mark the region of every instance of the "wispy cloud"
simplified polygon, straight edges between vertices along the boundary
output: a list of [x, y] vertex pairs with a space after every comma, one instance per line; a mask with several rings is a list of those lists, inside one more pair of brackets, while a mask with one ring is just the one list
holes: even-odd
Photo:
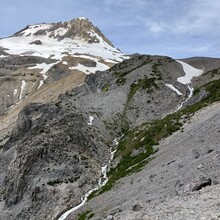
[[157, 17], [152, 16], [150, 17], [139, 17], [145, 24], [148, 31], [154, 33], [188, 34], [192, 35], [197, 34], [205, 34], [209, 31], [212, 31], [211, 35], [215, 34], [219, 34], [220, 32], [216, 27], [220, 25], [220, 13], [219, 15], [220, 7], [220, 2], [217, 0], [196, 0], [192, 1], [186, 1], [184, 5], [178, 6], [178, 1], [168, 1], [166, 5], [164, 5], [163, 10], [163, 14]]

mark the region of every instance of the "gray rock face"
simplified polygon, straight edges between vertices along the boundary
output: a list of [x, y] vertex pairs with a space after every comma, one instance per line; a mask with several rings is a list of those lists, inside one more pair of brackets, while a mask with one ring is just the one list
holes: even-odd
[[[55, 217], [58, 213], [50, 210], [52, 206], [56, 206], [58, 201], [60, 207], [74, 204], [76, 204], [82, 192], [87, 190], [91, 187], [96, 184], [96, 180], [100, 177], [100, 166], [108, 157], [108, 145], [111, 139], [108, 132], [102, 132], [105, 127], [96, 117], [97, 127], [87, 125], [88, 119], [76, 110], [66, 107], [62, 107], [51, 105], [45, 105], [33, 104], [23, 110], [19, 117], [16, 128], [4, 148], [5, 153], [12, 148], [16, 151], [15, 159], [7, 171], [5, 178], [6, 189], [5, 196], [6, 207], [13, 209], [13, 207], [28, 199], [29, 203], [24, 206], [22, 212], [16, 219], [27, 219], [34, 218], [39, 219]], [[67, 189], [71, 193], [67, 196], [65, 192]], [[46, 203], [43, 207], [41, 203]], [[102, 131], [98, 130], [99, 127]]]
[[[122, 220], [127, 219], [131, 220], [136, 219], [207, 219], [214, 219], [218, 218], [219, 212], [219, 183], [219, 140], [219, 124], [220, 118], [219, 116], [220, 104], [216, 103], [199, 111], [184, 126], [184, 132], [178, 131], [171, 136], [161, 141], [158, 152], [154, 155], [154, 159], [147, 164], [145, 168], [141, 171], [121, 179], [114, 188], [107, 192], [90, 200], [84, 208], [78, 211], [79, 213], [83, 210], [91, 210], [94, 214], [93, 220], [104, 219], [113, 212], [113, 218]], [[207, 186], [197, 191], [192, 191], [199, 185], [206, 182], [209, 177], [212, 181], [211, 186]], [[69, 219], [75, 219], [77, 212], [67, 218]], [[142, 208], [138, 212], [136, 204], [140, 204]]]
[[40, 40], [36, 40], [34, 41], [29, 44], [42, 45], [42, 42]]
[[[82, 19], [78, 18], [70, 21], [70, 27], [66, 33], [66, 34], [61, 37], [60, 39], [67, 37], [73, 38], [77, 36], [77, 37], [81, 37], [90, 43], [100, 43], [100, 41], [98, 37], [91, 33], [96, 33], [106, 41], [109, 45], [113, 46], [113, 45], [101, 32], [97, 27], [94, 27], [92, 23], [87, 19]], [[65, 23], [61, 26], [63, 26], [67, 25], [67, 23]], [[88, 31], [88, 30], [90, 30], [89, 34]]]
[[[0, 94], [0, 115], [4, 115], [9, 109], [11, 107], [22, 99], [26, 96], [34, 93], [37, 89], [39, 85], [40, 80], [44, 77], [36, 70], [29, 69], [27, 68], [32, 67], [39, 63], [45, 63], [50, 64], [56, 61], [52, 59], [46, 59], [41, 57], [25, 56], [12, 55], [4, 58], [0, 58], [0, 85], [1, 89]], [[22, 88], [22, 80], [25, 81], [25, 90], [21, 92]]]

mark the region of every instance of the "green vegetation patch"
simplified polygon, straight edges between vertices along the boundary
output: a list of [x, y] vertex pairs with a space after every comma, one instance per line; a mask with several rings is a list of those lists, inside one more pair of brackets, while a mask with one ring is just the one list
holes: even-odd
[[70, 183], [68, 182], [72, 183], [77, 181], [80, 177], [78, 176], [74, 177], [72, 177], [67, 179], [61, 180], [57, 179], [48, 181], [47, 184], [51, 186], [54, 186], [65, 182], [66, 183]]
[[116, 83], [118, 86], [123, 85], [125, 84], [126, 80], [126, 78], [121, 77], [117, 79], [116, 82]]
[[[110, 69], [115, 70], [118, 72], [115, 73], [115, 74], [118, 78], [122, 78], [129, 74], [131, 72], [139, 68], [140, 68], [145, 65], [150, 63], [151, 62], [152, 62], [151, 56], [147, 55], [142, 55], [137, 58], [134, 58], [134, 62], [137, 62], [137, 60], [143, 60], [139, 63], [140, 64], [136, 66], [132, 61], [133, 60], [126, 60], [119, 64], [114, 66]], [[119, 69], [121, 70], [119, 71], [116, 70]]]
[[158, 88], [158, 86], [156, 82], [156, 78], [148, 78], [146, 75], [144, 79], [139, 79], [138, 82], [136, 82], [132, 83], [130, 87], [130, 91], [128, 95], [128, 101], [132, 99], [135, 94], [138, 90], [143, 89], [147, 90], [148, 93], [153, 92], [151, 91], [155, 88]]
[[[120, 161], [116, 167], [111, 169], [109, 173], [109, 179], [106, 185], [99, 190], [98, 192], [94, 192], [90, 197], [103, 193], [111, 189], [116, 183], [119, 179], [134, 172], [140, 171], [149, 161], [149, 156], [156, 152], [155, 146], [158, 145], [160, 140], [169, 136], [178, 130], [180, 130], [183, 124], [181, 122], [183, 117], [190, 117], [194, 113], [203, 107], [220, 100], [220, 80], [216, 80], [206, 85], [204, 89], [209, 93], [203, 100], [171, 115], [168, 115], [164, 118], [160, 120], [156, 120], [150, 123], [145, 123], [140, 126], [136, 128], [131, 130], [125, 129], [125, 133], [123, 138], [119, 143], [117, 152], [115, 156], [121, 158]], [[138, 151], [138, 154], [133, 155], [134, 150]]]
[[211, 77], [213, 77], [217, 75], [220, 75], [220, 68], [216, 68], [218, 69], [214, 69], [210, 71], [209, 70], [206, 74], [205, 72], [205, 75], [211, 74]]
[[107, 84], [102, 88], [102, 92], [107, 92], [109, 89], [110, 85], [108, 84]]
[[95, 214], [90, 211], [92, 210], [88, 210], [84, 212], [80, 214], [79, 213], [77, 220], [87, 220], [93, 217], [94, 215]]
[[62, 183], [64, 181], [61, 181], [57, 179], [58, 180], [52, 180], [47, 182], [48, 185], [52, 186]]

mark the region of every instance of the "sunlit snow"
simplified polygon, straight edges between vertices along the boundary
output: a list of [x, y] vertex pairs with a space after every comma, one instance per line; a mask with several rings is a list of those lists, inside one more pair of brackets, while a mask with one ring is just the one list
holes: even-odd
[[14, 89], [13, 94], [15, 97], [18, 91], [17, 89]]
[[107, 65], [101, 63], [97, 63], [97, 66], [95, 67], [87, 67], [79, 63], [78, 64], [78, 65], [73, 67], [69, 67], [70, 70], [78, 70], [83, 72], [87, 74], [94, 73], [98, 70], [103, 71], [109, 68]]
[[0, 58], [4, 58], [8, 56], [5, 55], [0, 55]]
[[179, 95], [183, 95], [183, 93], [182, 93], [172, 85], [170, 84], [165, 84], [166, 86], [174, 91]]
[[38, 64], [35, 65], [37, 66], [30, 67], [27, 69], [42, 69], [42, 71], [40, 73], [43, 75], [44, 79], [44, 80], [48, 78], [48, 75], [47, 77], [46, 72], [54, 65], [58, 63], [56, 62], [57, 63], [48, 64], [44, 63]]
[[182, 66], [185, 73], [186, 73], [185, 76], [184, 76], [177, 78], [177, 81], [183, 84], [189, 84], [191, 81], [193, 77], [197, 77], [201, 75], [204, 72], [202, 71], [204, 70], [195, 68], [188, 64], [182, 61], [177, 60], [177, 62], [179, 62]]
[[[70, 38], [65, 38], [61, 40], [60, 36], [64, 36], [69, 29], [67, 29], [71, 26], [70, 21], [66, 27], [62, 27], [52, 30], [53, 24], [41, 24], [31, 25], [26, 29], [17, 34], [7, 38], [0, 39], [0, 46], [7, 49], [8, 54], [24, 56], [26, 55], [31, 56], [37, 56], [54, 59], [58, 62], [62, 62], [64, 65], [68, 65], [67, 61], [63, 61], [65, 56], [79, 57], [92, 60], [96, 62], [97, 66], [95, 67], [86, 67], [79, 63], [78, 66], [70, 67], [70, 69], [76, 69], [82, 71], [87, 74], [93, 73], [98, 70], [105, 70], [110, 67], [102, 63], [102, 61], [110, 63], [117, 63], [129, 58], [128, 56], [127, 56], [119, 50], [113, 47], [107, 42], [97, 33], [92, 30], [88, 31], [91, 37], [94, 37], [100, 41], [96, 43], [89, 43], [82, 38], [75, 36], [74, 39]], [[46, 80], [47, 78], [46, 72], [56, 63], [51, 64], [41, 63], [33, 67], [29, 67], [29, 69], [42, 69], [41, 73]], [[40, 45], [35, 44], [36, 41], [40, 41]], [[87, 20], [86, 18], [81, 17], [80, 20], [84, 19]], [[2, 58], [7, 56], [1, 55], [1, 59]]]
[[[114, 60], [119, 62], [128, 57], [117, 49], [113, 47], [106, 42], [96, 33], [92, 31], [90, 32], [91, 36], [95, 36], [101, 42], [97, 43], [91, 43], [89, 44], [81, 38], [77, 37], [73, 39], [69, 38], [64, 38], [63, 40], [59, 40], [56, 38], [51, 37], [54, 36], [59, 35], [61, 36], [65, 34], [68, 29], [66, 28], [59, 28], [53, 31], [52, 33], [47, 30], [52, 27], [52, 24], [40, 24], [38, 25], [33, 25], [24, 31], [20, 35], [2, 39], [0, 41], [0, 45], [4, 48], [8, 48], [7, 53], [11, 54], [28, 55], [39, 56], [47, 58], [51, 57], [61, 61], [64, 56], [68, 53], [71, 55], [78, 54], [86, 54], [101, 57], [104, 59]], [[29, 44], [36, 40], [40, 40], [42, 43], [42, 45]], [[43, 30], [47, 34], [43, 35], [34, 35], [39, 31]]]
[[39, 85], [37, 89], [39, 89], [44, 83], [43, 79], [42, 81], [41, 79]]
[[89, 122], [87, 122], [88, 125], [92, 125], [92, 123], [94, 119], [94, 117], [93, 116], [89, 116]]
[[24, 80], [22, 80], [21, 83], [22, 83], [21, 86], [19, 99], [21, 100], [22, 98], [24, 89], [26, 85], [26, 81]]

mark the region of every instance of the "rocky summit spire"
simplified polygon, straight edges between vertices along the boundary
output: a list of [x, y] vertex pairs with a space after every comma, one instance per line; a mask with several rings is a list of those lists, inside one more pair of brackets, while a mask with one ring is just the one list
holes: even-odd
[[47, 35], [50, 38], [61, 40], [68, 38], [74, 39], [78, 38], [82, 39], [88, 43], [98, 43], [107, 44], [113, 47], [114, 47], [110, 40], [107, 39], [102, 33], [97, 26], [96, 28], [89, 19], [83, 17], [79, 17], [71, 20], [70, 21], [54, 23], [47, 24], [43, 24], [29, 25], [20, 31], [15, 33], [13, 36], [36, 36], [34, 37], [39, 36], [38, 37]]
[[83, 18], [79, 17], [81, 18], [76, 18], [66, 23], [63, 23], [68, 26], [68, 31], [62, 36], [63, 38], [68, 37], [72, 38], [76, 37], [80, 37], [87, 41], [89, 43], [99, 43], [102, 41], [107, 43], [111, 46], [114, 47], [112, 43], [105, 37], [99, 29], [99, 28], [94, 26], [87, 18]]

